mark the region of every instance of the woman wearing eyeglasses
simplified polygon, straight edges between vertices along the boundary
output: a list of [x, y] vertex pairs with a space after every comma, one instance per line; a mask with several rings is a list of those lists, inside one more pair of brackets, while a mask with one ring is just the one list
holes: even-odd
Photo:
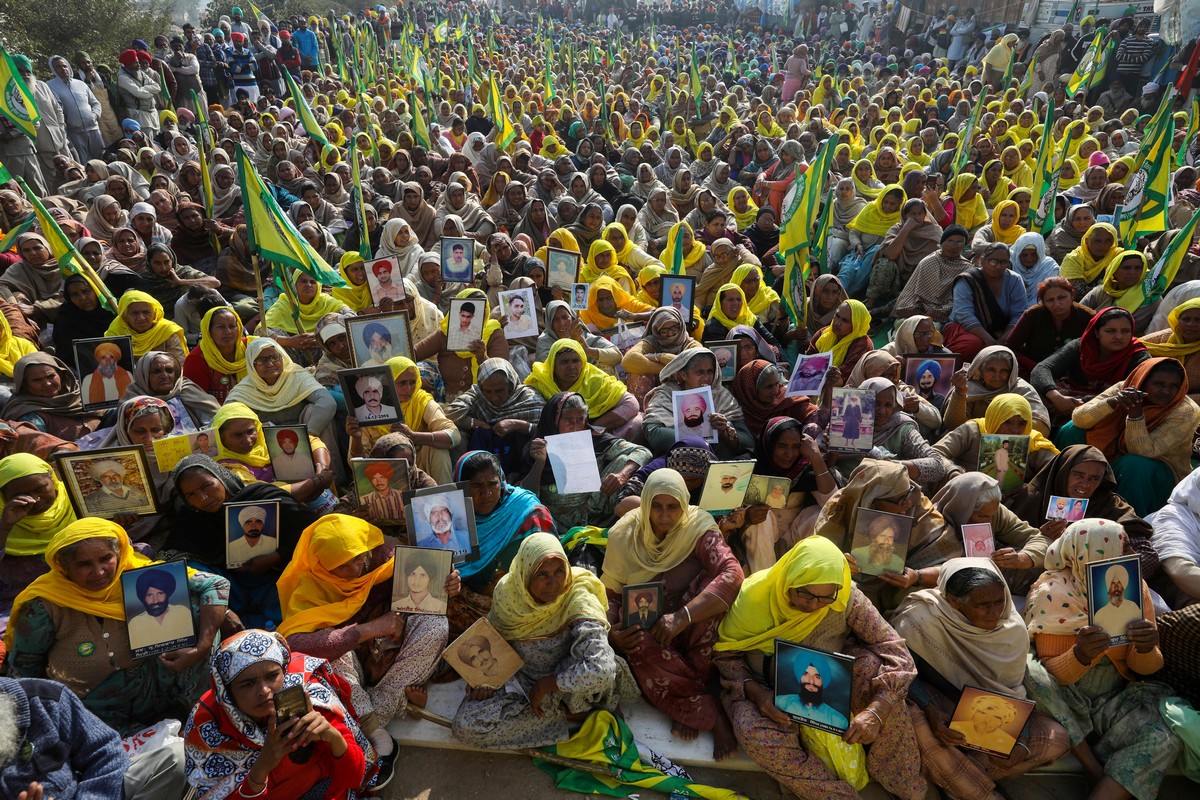
[[1011, 258], [1008, 245], [997, 242], [987, 246], [983, 253], [980, 266], [970, 267], [955, 278], [950, 322], [945, 329], [945, 343], [950, 350], [971, 359], [985, 347], [998, 344], [1015, 324], [1026, 308], [1026, 293], [1023, 281], [1011, 268]]
[[[869, 780], [874, 780], [890, 793], [906, 800], [924, 798], [927, 788], [911, 721], [903, 700], [917, 670], [904, 642], [853, 581], [848, 560], [833, 541], [818, 535], [801, 540], [772, 567], [748, 577], [719, 627], [714, 660], [722, 678], [722, 701], [743, 751], [797, 798], [853, 800]], [[775, 638], [825, 651], [849, 654], [856, 658], [851, 678], [848, 729], [841, 735], [798, 724], [775, 704]], [[802, 697], [818, 708], [840, 692], [832, 672], [816, 683], [806, 683]], [[804, 668], [797, 658], [796, 671]]]

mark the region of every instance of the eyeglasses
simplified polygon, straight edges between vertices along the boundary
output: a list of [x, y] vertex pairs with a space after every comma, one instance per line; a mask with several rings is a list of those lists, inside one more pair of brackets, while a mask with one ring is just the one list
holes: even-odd
[[676, 324], [670, 324], [662, 327], [658, 330], [658, 333], [664, 335], [671, 335], [678, 334], [682, 329], [680, 325]]
[[909, 488], [905, 493], [894, 498], [881, 498], [880, 502], [886, 503], [892, 505], [899, 506], [915, 504], [916, 497], [920, 490], [920, 486], [915, 484], [910, 484]]
[[933, 339], [935, 331], [931, 330], [924, 332], [917, 330], [912, 333], [914, 339]]
[[282, 363], [282, 355], [278, 354], [272, 354], [270, 355], [260, 356], [254, 360], [253, 364], [256, 366], [265, 366], [271, 364]]
[[1006, 265], [1010, 264], [1009, 259], [1002, 257], [990, 257], [984, 260], [988, 263], [994, 265]]
[[797, 587], [792, 590], [797, 594], [822, 604], [829, 604], [834, 602], [837, 598], [836, 592], [832, 595], [818, 595], [813, 593], [802, 587]]

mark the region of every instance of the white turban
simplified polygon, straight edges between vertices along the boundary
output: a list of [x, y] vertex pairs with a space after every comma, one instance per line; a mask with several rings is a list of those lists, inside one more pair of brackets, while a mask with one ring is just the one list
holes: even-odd
[[256, 520], [265, 523], [267, 517], [267, 513], [265, 509], [259, 506], [250, 506], [245, 508], [239, 513], [238, 518], [239, 524], [244, 526], [247, 521]]
[[89, 465], [89, 473], [93, 479], [99, 481], [103, 475], [114, 472], [124, 479], [126, 474], [126, 470], [120, 462], [113, 460], [101, 460], [93, 463]]

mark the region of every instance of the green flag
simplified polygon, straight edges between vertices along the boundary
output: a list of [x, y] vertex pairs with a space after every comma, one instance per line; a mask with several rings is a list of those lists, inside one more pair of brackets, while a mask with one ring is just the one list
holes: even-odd
[[[1061, 165], [1054, 169], [1054, 146], [1052, 134], [1053, 125], [1045, 125], [1041, 139], [1034, 174], [1033, 196], [1029, 208], [1029, 230], [1038, 232], [1047, 237], [1055, 225], [1054, 208]], [[1050, 97], [1046, 118], [1054, 119], [1054, 98]], [[1064, 159], [1068, 148], [1064, 145]]]
[[293, 102], [298, 120], [305, 133], [311, 138], [323, 146], [328, 146], [330, 143], [321, 127], [317, 121], [314, 113], [288, 70], [284, 68], [283, 73]]
[[361, 180], [361, 167], [358, 156], [358, 149], [355, 145], [350, 147], [350, 165], [352, 176], [351, 201], [355, 216], [355, 221], [360, 234], [359, 252], [364, 260], [368, 260], [372, 257], [369, 231], [367, 225]]
[[952, 164], [951, 180], [961, 172], [969, 159], [971, 138], [977, 127], [984, 103], [983, 102], [987, 92], [981, 92], [968, 119], [959, 129], [959, 138]]
[[30, 139], [36, 141], [37, 137], [37, 124], [40, 119], [39, 109], [31, 92], [20, 75], [10, 56], [4, 48], [0, 45], [0, 113]]
[[1145, 138], [1126, 184], [1126, 197], [1115, 213], [1114, 220], [1120, 233], [1120, 242], [1127, 247], [1132, 247], [1138, 236], [1169, 230], [1167, 213], [1171, 190], [1170, 179], [1174, 118], [1169, 114], [1164, 114], [1157, 125]]

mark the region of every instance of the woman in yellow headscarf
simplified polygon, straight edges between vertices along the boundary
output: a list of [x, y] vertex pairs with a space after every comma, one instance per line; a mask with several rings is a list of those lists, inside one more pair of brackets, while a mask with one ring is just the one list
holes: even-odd
[[[889, 700], [887, 687], [904, 683], [914, 666], [904, 643], [852, 581], [847, 559], [835, 544], [819, 535], [801, 540], [772, 567], [749, 576], [719, 628], [715, 659], [727, 695], [725, 699], [737, 737], [755, 756], [755, 761], [797, 796], [852, 797], [872, 778], [898, 796], [920, 797], [926, 785], [920, 775], [919, 750], [904, 743], [915, 740], [907, 710]], [[816, 670], [828, 687], [835, 663], [808, 652], [776, 651], [776, 638], [834, 653], [848, 644], [851, 635], [864, 644], [850, 692], [850, 707], [841, 711], [826, 709], [824, 721], [849, 730], [841, 737], [801, 725], [799, 736], [778, 737], [777, 726], [792, 724], [785, 711], [800, 711], [799, 687], [801, 677]], [[773, 656], [785, 686], [779, 686], [779, 707], [765, 658]], [[870, 741], [868, 755], [863, 755], [861, 741]]]
[[[634, 299], [652, 308], [658, 308], [661, 301], [662, 283], [662, 277], [667, 274], [667, 269], [660, 263], [655, 262], [641, 269], [638, 274], [639, 289]], [[702, 339], [704, 321], [699, 309], [693, 304], [689, 327], [690, 335], [698, 342]]]
[[1082, 297], [1108, 268], [1111, 262], [1122, 252], [1116, 228], [1108, 223], [1096, 223], [1083, 234], [1079, 246], [1066, 255], [1062, 263], [1061, 276], [1075, 284], [1077, 297]]
[[[346, 302], [322, 292], [322, 285], [310, 276], [296, 269], [292, 276], [296, 301], [285, 291], [266, 311], [266, 323], [269, 328], [283, 331], [288, 335], [277, 338], [283, 346], [295, 349], [304, 348], [307, 340], [304, 334], [312, 334], [318, 322], [325, 314], [345, 312], [348, 308]], [[298, 317], [294, 314], [298, 309]]]
[[874, 200], [885, 189], [884, 185], [875, 175], [873, 162], [865, 157], [855, 163], [851, 175], [854, 182], [856, 193], [861, 197], [868, 200]]
[[993, 242], [1000, 242], [1010, 246], [1014, 245], [1018, 237], [1025, 233], [1026, 229], [1018, 224], [1019, 208], [1018, 204], [1012, 200], [1004, 200], [996, 205], [992, 212], [990, 223], [979, 228], [973, 239], [973, 245], [978, 246]]
[[729, 338], [729, 333], [735, 326], [742, 325], [753, 328], [758, 327], [760, 334], [767, 330], [759, 325], [757, 317], [750, 309], [742, 289], [737, 281], [721, 285], [717, 291], [705, 325], [705, 341], [721, 341]]
[[1142, 282], [1151, 265], [1147, 256], [1138, 250], [1121, 250], [1106, 266], [1102, 280], [1081, 299], [1080, 303], [1096, 312], [1112, 306], [1124, 308], [1134, 315], [1134, 334], [1142, 333], [1157, 311], [1160, 301], [1144, 304], [1145, 296], [1142, 290]]
[[164, 319], [163, 307], [154, 297], [142, 291], [130, 290], [121, 295], [117, 316], [106, 331], [106, 336], [130, 336], [132, 340], [133, 355], [135, 360], [150, 351], [157, 350], [169, 353], [175, 356], [179, 364], [183, 364], [188, 352], [183, 329], [175, 323]]
[[236, 313], [226, 306], [218, 306], [207, 311], [200, 324], [201, 335], [198, 346], [190, 352], [183, 366], [186, 376], [210, 394], [219, 402], [223, 401], [233, 386], [247, 375], [246, 346], [251, 337], [244, 337], [242, 324]]
[[346, 306], [357, 314], [373, 313], [367, 310], [374, 306], [367, 281], [365, 267], [365, 261], [358, 251], [347, 251], [341, 258], [338, 265], [339, 273], [349, 286], [343, 287], [336, 287], [332, 289], [332, 297]]
[[452, 597], [459, 593], [461, 586], [457, 571], [441, 572], [417, 552], [398, 563], [393, 546], [385, 543], [381, 529], [353, 516], [330, 513], [303, 530], [292, 559], [277, 582], [284, 620], [278, 630], [297, 650], [303, 646], [307, 634], [335, 630], [338, 653], [329, 660], [336, 672], [355, 686], [368, 691], [356, 692], [355, 707], [365, 732], [382, 755], [389, 755], [394, 745], [384, 728], [394, 716], [405, 712], [410, 690], [421, 687], [432, 673], [448, 640], [447, 617], [420, 613], [402, 616], [391, 610], [393, 570], [401, 570], [405, 591], [415, 591], [419, 581], [426, 591]]
[[832, 366], [840, 368], [847, 377], [860, 358], [874, 347], [868, 334], [871, 321], [870, 313], [864, 304], [857, 300], [850, 299], [843, 302], [835, 312], [830, 324], [818, 333], [809, 347], [808, 354], [832, 352]]
[[979, 463], [979, 449], [983, 435], [1029, 435], [1029, 464], [1025, 474], [1029, 478], [1048, 464], [1059, 451], [1041, 432], [1033, 428], [1032, 408], [1027, 398], [1015, 393], [1004, 393], [996, 396], [989, 402], [983, 417], [968, 420], [947, 432], [933, 447], [937, 452], [966, 472], [976, 471]]
[[640, 406], [632, 394], [628, 393], [624, 384], [587, 361], [582, 345], [572, 339], [559, 338], [552, 346], [545, 361], [533, 363], [531, 374], [524, 381], [525, 385], [533, 387], [546, 401], [561, 391], [579, 393], [587, 403], [591, 424], [607, 430], [620, 438], [630, 439], [625, 432], [637, 432], [641, 425]]
[[669, 271], [673, 268], [673, 260], [677, 251], [682, 252], [682, 273], [699, 278], [703, 271], [713, 262], [704, 245], [696, 240], [691, 226], [686, 222], [677, 222], [669, 229], [663, 249], [659, 256]]
[[735, 269], [731, 281], [742, 289], [748, 309], [763, 325], [769, 328], [771, 323], [780, 317], [781, 309], [781, 299], [778, 293], [764, 281], [761, 268], [751, 264], [743, 264]]
[[[8, 662], [17, 677], [52, 679], [83, 699], [84, 706], [118, 731], [136, 731], [194, 703], [207, 683], [208, 659], [194, 657], [194, 652], [208, 653], [226, 615], [229, 582], [223, 577], [187, 568], [185, 586], [180, 587], [189, 599], [169, 604], [162, 624], [186, 636], [188, 622], [199, 638], [193, 649], [178, 649], [152, 658], [133, 658], [134, 649], [154, 642], [157, 632], [144, 629], [151, 617], [142, 611], [127, 623], [121, 576], [129, 570], [159, 564], [137, 553], [123, 527], [109, 520], [85, 517], [58, 529], [46, 546], [45, 559], [51, 570], [34, 580], [15, 599], [5, 639], [8, 649]], [[164, 569], [142, 574], [136, 582], [147, 592], [152, 586], [174, 596], [178, 578]], [[88, 570], [75, 569], [80, 561], [89, 565]], [[56, 653], [70, 654], [69, 658], [52, 657]]]
[[6, 549], [4, 558], [0, 560], [0, 607], [10, 607], [18, 591], [49, 569], [43, 555], [53, 535], [77, 518], [64, 486], [48, 463], [31, 453], [16, 453], [0, 460], [0, 525], [7, 529], [7, 539], [1, 543]]
[[988, 221], [988, 211], [980, 190], [978, 177], [969, 173], [964, 173], [955, 177], [950, 186], [949, 194], [944, 198], [947, 213], [952, 217], [953, 222], [967, 229], [969, 234], [973, 234], [975, 230]]
[[602, 236], [603, 240], [612, 245], [616, 255], [616, 261], [631, 274], [636, 274], [645, 267], [661, 263], [632, 241], [624, 224], [620, 222], [612, 222], [605, 227]]
[[1005, 148], [1001, 155], [1002, 177], [1019, 187], [1032, 188], [1033, 176], [1032, 170], [1021, 157], [1020, 151], [1017, 146], [1010, 146]]
[[743, 186], [738, 186], [731, 190], [728, 196], [728, 208], [734, 217], [737, 231], [745, 231], [756, 222], [759, 207], [753, 201], [749, 190]]
[[756, 129], [759, 136], [771, 139], [782, 139], [786, 137], [786, 133], [775, 120], [769, 110], [765, 108], [758, 113], [756, 119]]
[[602, 238], [593, 242], [590, 246], [586, 261], [579, 273], [580, 282], [593, 283], [603, 276], [615, 281], [627, 294], [635, 291], [635, 284], [628, 270], [623, 267], [619, 261], [614, 245]]
[[1193, 298], [1172, 309], [1167, 318], [1168, 328], [1138, 337], [1153, 356], [1175, 358], [1183, 364], [1188, 379], [1189, 395], [1193, 400], [1200, 400], [1200, 298]]
[[[217, 462], [231, 471], [248, 485], [257, 482], [272, 483], [289, 492], [297, 502], [307, 503], [318, 497], [333, 484], [330, 452], [320, 438], [306, 433], [314, 469], [313, 478], [295, 481], [277, 480], [259, 416], [242, 402], [229, 402], [224, 404], [214, 417], [210, 427], [217, 433]], [[330, 492], [328, 506], [311, 510], [322, 511], [333, 505], [335, 499]], [[282, 439], [286, 436], [296, 436], [293, 431], [280, 431], [277, 435]]]
[[553, 161], [559, 157], [565, 155], [570, 156], [571, 152], [560, 141], [556, 136], [547, 136], [543, 141], [541, 150], [539, 155]]
[[[469, 350], [450, 351], [446, 349], [450, 320], [450, 316], [443, 317], [439, 324], [439, 330], [414, 346], [414, 359], [419, 362], [436, 357], [439, 370], [445, 382], [445, 398], [448, 403], [475, 383], [480, 362], [489, 358], [509, 358], [508, 340], [502, 335], [496, 336], [502, 330], [499, 321], [491, 318], [489, 301], [486, 294], [478, 288], [467, 288], [459, 292], [455, 299], [471, 300], [474, 305], [474, 316], [485, 320], [478, 344], [472, 344]], [[460, 311], [453, 322], [456, 326], [460, 325], [464, 311]]]
[[597, 277], [589, 286], [587, 307], [579, 312], [579, 319], [598, 333], [616, 327], [620, 321], [644, 320], [656, 306], [642, 303], [626, 290], [615, 280], [607, 274]]
[[[881, 239], [885, 236], [892, 226], [899, 222], [901, 217], [901, 208], [905, 198], [904, 190], [898, 183], [884, 188], [848, 225], [849, 231], [854, 231]], [[872, 241], [867, 247], [878, 242]]]
[[[471, 689], [454, 717], [455, 737], [469, 745], [490, 750], [545, 745], [565, 740], [570, 734], [567, 717], [599, 711], [614, 712], [621, 700], [638, 696], [637, 686], [624, 660], [616, 657], [608, 637], [607, 599], [602, 582], [586, 569], [571, 566], [556, 535], [540, 532], [528, 535], [521, 543], [508, 572], [495, 587], [489, 622], [523, 657], [525, 665], [516, 677], [524, 693], [498, 693], [491, 689]], [[571, 675], [571, 684], [559, 687], [559, 675]]]

